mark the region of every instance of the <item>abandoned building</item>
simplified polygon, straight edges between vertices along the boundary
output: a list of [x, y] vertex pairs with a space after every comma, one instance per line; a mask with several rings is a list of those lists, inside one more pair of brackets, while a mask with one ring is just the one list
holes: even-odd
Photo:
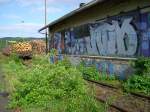
[[94, 64], [99, 71], [105, 72], [109, 74], [117, 74], [120, 78], [124, 78], [131, 74], [132, 72], [129, 62], [136, 59], [140, 56], [150, 57], [150, 0], [94, 0], [89, 3], [85, 4], [81, 4], [79, 8], [75, 10], [55, 21], [45, 26], [38, 31], [48, 29], [49, 33], [49, 50], [53, 48], [57, 49], [60, 54], [65, 55], [76, 58], [81, 59], [88, 65]]

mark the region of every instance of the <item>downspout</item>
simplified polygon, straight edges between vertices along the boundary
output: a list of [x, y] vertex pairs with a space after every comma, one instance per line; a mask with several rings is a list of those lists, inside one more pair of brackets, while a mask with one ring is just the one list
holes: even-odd
[[[45, 0], [45, 27], [47, 24], [47, 0]], [[46, 44], [46, 55], [48, 52], [48, 48], [47, 43], [48, 41], [47, 36], [48, 38], [47, 33], [47, 29], [46, 27], [45, 32]]]
[[[45, 42], [46, 46], [46, 52], [44, 53], [48, 54], [48, 35], [47, 31], [44, 33], [43, 34], [40, 30], [39, 33], [45, 35], [45, 40], [46, 38]], [[46, 30], [47, 30], [47, 29], [46, 28]]]

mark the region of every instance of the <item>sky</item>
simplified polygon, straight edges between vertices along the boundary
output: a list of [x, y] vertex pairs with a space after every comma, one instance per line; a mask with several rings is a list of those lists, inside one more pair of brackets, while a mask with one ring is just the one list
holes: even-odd
[[[0, 0], [0, 38], [3, 37], [45, 37], [37, 32], [42, 27], [44, 26], [44, 0]], [[92, 0], [47, 0], [47, 12], [48, 16], [47, 19], [47, 23], [49, 23], [57, 19], [75, 9], [79, 7], [79, 3], [86, 3]]]

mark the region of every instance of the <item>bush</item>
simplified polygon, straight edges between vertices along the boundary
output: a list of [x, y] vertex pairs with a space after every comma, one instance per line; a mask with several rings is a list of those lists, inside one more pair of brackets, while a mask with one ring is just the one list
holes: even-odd
[[124, 89], [129, 92], [134, 92], [143, 93], [147, 95], [150, 95], [150, 76], [146, 75], [138, 76], [140, 75], [134, 75], [130, 77], [124, 84]]
[[126, 82], [124, 82], [123, 86], [126, 91], [131, 92], [142, 93], [146, 95], [150, 95], [150, 58], [142, 57], [138, 59], [133, 63], [133, 66], [135, 70], [135, 74], [130, 77], [129, 78]]
[[102, 73], [104, 72], [100, 73], [100, 80], [108, 80], [109, 81], [116, 80], [116, 78], [114, 74], [112, 74]]
[[15, 68], [15, 72], [16, 80], [18, 81], [13, 82], [15, 88], [12, 93], [10, 97], [11, 101], [9, 107], [14, 108], [20, 107], [27, 112], [32, 111], [43, 111], [48, 112], [46, 111], [59, 112], [104, 112], [104, 110], [103, 106], [96, 101], [93, 97], [93, 93], [89, 94], [88, 91], [89, 91], [83, 78], [81, 72], [79, 72], [76, 68], [72, 67], [68, 67], [68, 62], [66, 68], [65, 62], [60, 62], [57, 64], [49, 64], [46, 58], [42, 57], [44, 58], [33, 58], [33, 60], [32, 67], [24, 69], [24, 66], [20, 66], [20, 62], [19, 64], [17, 59], [16, 61], [12, 60], [12, 62], [7, 65], [10, 71], [14, 72], [14, 68]]
[[99, 71], [95, 68], [97, 67], [91, 66], [87, 66], [87, 68], [83, 62], [82, 61], [78, 67], [77, 65], [77, 68], [82, 74], [84, 78], [93, 80], [97, 80], [98, 81], [100, 77], [99, 76]]
[[64, 59], [60, 61], [57, 62], [57, 65], [62, 66], [64, 66], [66, 69], [72, 67], [71, 63], [67, 57], [64, 57]]
[[149, 74], [150, 76], [149, 72], [150, 74], [150, 58], [146, 57], [141, 57], [139, 58], [134, 62], [133, 67], [135, 68], [137, 76], [138, 75]]
[[87, 66], [87, 68], [83, 62], [82, 61], [78, 67], [77, 67], [83, 75], [85, 78], [98, 81], [103, 81], [108, 80], [109, 81], [116, 80], [116, 78], [114, 74], [108, 74], [103, 72], [99, 72], [94, 65], [92, 66]]

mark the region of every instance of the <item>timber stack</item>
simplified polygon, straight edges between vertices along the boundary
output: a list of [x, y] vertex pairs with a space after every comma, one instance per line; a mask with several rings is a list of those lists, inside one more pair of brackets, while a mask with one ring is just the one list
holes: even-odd
[[21, 57], [31, 57], [32, 55], [32, 47], [30, 43], [28, 42], [19, 42], [15, 44], [12, 46], [14, 52], [20, 56]]
[[46, 45], [44, 41], [42, 40], [32, 40], [30, 43], [32, 47], [33, 53], [36, 54], [41, 54], [45, 53]]

